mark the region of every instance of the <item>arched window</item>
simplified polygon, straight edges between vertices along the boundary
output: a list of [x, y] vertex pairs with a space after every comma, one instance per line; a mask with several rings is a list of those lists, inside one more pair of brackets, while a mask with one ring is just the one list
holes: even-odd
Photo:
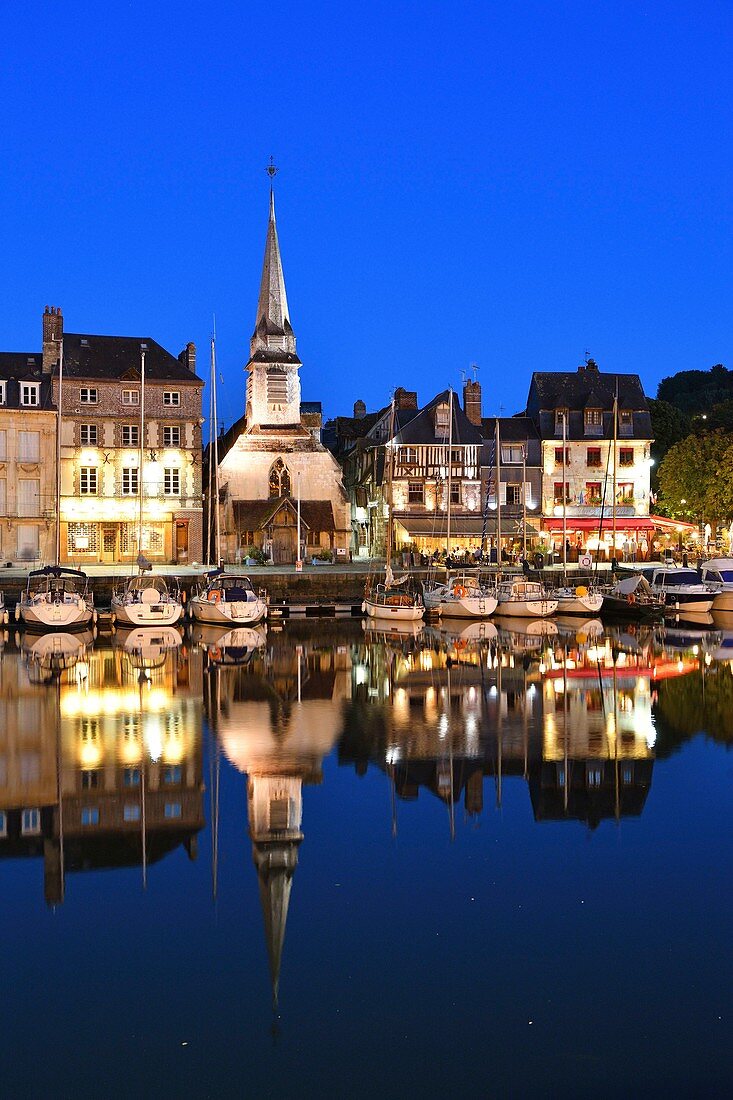
[[278, 458], [273, 464], [270, 470], [269, 481], [269, 497], [289, 496], [291, 492], [291, 481], [289, 472], [282, 459]]

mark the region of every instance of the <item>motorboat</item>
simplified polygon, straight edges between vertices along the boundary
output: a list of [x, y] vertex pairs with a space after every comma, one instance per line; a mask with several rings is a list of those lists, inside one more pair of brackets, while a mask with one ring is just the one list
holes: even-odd
[[581, 615], [585, 617], [591, 617], [599, 613], [603, 605], [603, 594], [598, 591], [583, 584], [578, 584], [577, 586], [567, 585], [554, 589], [552, 595], [557, 601], [557, 614], [562, 615]]
[[182, 616], [183, 606], [177, 581], [171, 577], [168, 581], [165, 577], [144, 572], [129, 579], [114, 591], [111, 601], [111, 610], [112, 622], [121, 626], [173, 626]]
[[652, 592], [662, 597], [666, 613], [680, 614], [687, 613], [703, 614], [712, 611], [715, 594], [711, 587], [703, 583], [695, 570], [682, 567], [660, 567], [644, 571]]
[[713, 612], [733, 612], [733, 558], [714, 558], [703, 562], [700, 568], [701, 581], [707, 585], [714, 591]]
[[552, 615], [557, 611], [558, 601], [553, 597], [549, 596], [544, 586], [540, 582], [519, 578], [512, 578], [501, 581], [497, 586], [496, 592], [498, 603], [496, 613], [500, 615], [536, 619]]
[[263, 592], [256, 593], [249, 577], [244, 575], [226, 574], [218, 570], [209, 576], [208, 581], [200, 593], [191, 598], [188, 605], [189, 617], [200, 623], [225, 626], [245, 626], [254, 625], [266, 618], [268, 610], [267, 595]]
[[15, 611], [16, 621], [22, 621], [26, 628], [36, 631], [70, 631], [87, 629], [97, 620], [86, 574], [81, 571], [62, 566], [54, 565], [31, 571], [28, 576], [26, 588], [21, 594]]
[[441, 617], [467, 619], [484, 619], [490, 617], [496, 609], [498, 603], [494, 590], [481, 584], [477, 574], [463, 573], [451, 577], [438, 604], [438, 609]]
[[205, 650], [208, 658], [209, 668], [224, 666], [240, 666], [248, 664], [256, 653], [266, 645], [267, 629], [264, 623], [252, 626], [229, 628], [208, 624], [197, 621], [190, 628], [191, 641]]
[[603, 595], [602, 614], [618, 620], [658, 620], [663, 617], [664, 603], [660, 594], [653, 592], [648, 580], [641, 572], [620, 580], [614, 585], [604, 588]]

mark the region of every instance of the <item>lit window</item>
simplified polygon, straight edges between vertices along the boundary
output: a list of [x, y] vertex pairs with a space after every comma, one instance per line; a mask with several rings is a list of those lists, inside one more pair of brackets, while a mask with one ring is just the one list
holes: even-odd
[[[563, 465], [563, 447], [559, 448], [555, 448], [555, 463], [558, 467]], [[570, 464], [570, 448], [565, 448], [565, 463], [566, 465]]]
[[177, 802], [173, 803], [165, 803], [164, 810], [164, 817], [169, 820], [180, 819], [181, 815], [181, 804]]
[[122, 469], [122, 495], [138, 495], [139, 487], [138, 467], [130, 467]]
[[558, 764], [557, 767], [557, 784], [559, 788], [564, 788], [565, 784], [565, 769], [564, 765]]
[[424, 490], [424, 482], [415, 480], [415, 481], [408, 481], [408, 502], [411, 504], [423, 505], [425, 497]]
[[633, 414], [631, 410], [620, 410], [618, 416], [619, 414], [619, 424], [625, 427], [630, 427], [633, 422]]
[[269, 481], [269, 497], [275, 497], [286, 496], [290, 495], [291, 489], [291, 481], [289, 472], [282, 459], [278, 458], [272, 466], [270, 470]]
[[163, 396], [163, 402], [164, 406], [180, 406], [180, 391], [164, 391]]
[[82, 387], [80, 390], [80, 403], [85, 404], [98, 404], [98, 391], [96, 388]]
[[601, 501], [602, 487], [600, 482], [586, 482], [585, 490], [586, 492], [586, 505], [600, 505]]
[[98, 426], [94, 424], [80, 424], [80, 446], [96, 446], [98, 443]]
[[133, 804], [125, 804], [123, 810], [123, 818], [125, 822], [137, 822], [140, 818], [140, 806], [137, 804], [131, 803]]
[[140, 392], [136, 389], [122, 389], [122, 404], [128, 406], [137, 406], [140, 402]]
[[97, 807], [83, 807], [81, 813], [81, 822], [82, 826], [94, 826], [99, 824], [99, 811]]
[[40, 383], [24, 383], [21, 384], [21, 405], [26, 406], [38, 406], [40, 402]]
[[97, 467], [80, 467], [80, 493], [83, 495], [96, 495], [98, 488], [98, 471]]
[[6, 404], [6, 384], [4, 381], [0, 383], [0, 404]]
[[589, 765], [586, 774], [588, 787], [593, 788], [597, 788], [601, 786], [602, 780], [602, 768], [597, 766]]
[[507, 484], [506, 489], [506, 505], [521, 505], [521, 484]]
[[621, 777], [622, 781], [622, 784], [627, 786], [632, 784], [633, 780], [633, 764], [625, 764], [622, 769]]
[[593, 468], [600, 468], [602, 463], [601, 454], [601, 448], [587, 448], [587, 466]]
[[563, 426], [566, 422], [567, 416], [567, 410], [563, 409], [555, 409], [555, 434], [562, 434]]
[[121, 433], [122, 435], [122, 447], [139, 447], [139, 425], [132, 425], [122, 425]]
[[41, 823], [40, 810], [36, 808], [32, 809], [23, 809], [21, 817], [21, 831], [22, 835], [36, 835], [40, 833], [41, 829]]
[[602, 409], [585, 409], [585, 423], [586, 427], [597, 427], [602, 426]]
[[634, 465], [634, 448], [620, 448], [619, 453], [619, 465], [623, 467], [629, 467]]
[[177, 468], [164, 468], [164, 494], [167, 496], [180, 496], [180, 470]]
[[460, 482], [455, 479], [451, 481], [450, 500], [451, 504], [460, 504], [461, 500], [461, 489]]
[[180, 784], [181, 780], [181, 769], [180, 765], [176, 765], [172, 766], [167, 766], [164, 770], [164, 783], [172, 785], [175, 784]]
[[[563, 483], [554, 483], [554, 504], [563, 504]], [[566, 503], [570, 502], [570, 483], [565, 482], [565, 499]]]
[[163, 445], [168, 448], [180, 446], [180, 441], [181, 435], [179, 426], [163, 426]]
[[67, 545], [69, 554], [84, 553], [97, 553], [99, 545], [98, 533], [99, 533], [98, 525], [93, 523], [69, 523], [67, 527]]
[[123, 781], [125, 787], [137, 787], [140, 783], [140, 770], [137, 768], [128, 768], [124, 770]]

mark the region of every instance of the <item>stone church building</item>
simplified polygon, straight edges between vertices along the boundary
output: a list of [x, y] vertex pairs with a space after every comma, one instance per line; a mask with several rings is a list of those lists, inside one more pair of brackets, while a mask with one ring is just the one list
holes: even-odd
[[277, 564], [293, 563], [297, 558], [297, 502], [300, 497], [301, 531], [301, 556], [308, 557], [328, 549], [336, 559], [347, 557], [351, 531], [350, 506], [343, 484], [340, 465], [320, 441], [321, 418], [320, 407], [301, 403], [300, 366], [287, 301], [275, 218], [274, 197], [271, 189], [269, 218], [255, 329], [250, 342], [245, 415], [219, 438], [219, 463], [221, 546], [225, 561], [236, 562], [250, 546], [262, 549]]

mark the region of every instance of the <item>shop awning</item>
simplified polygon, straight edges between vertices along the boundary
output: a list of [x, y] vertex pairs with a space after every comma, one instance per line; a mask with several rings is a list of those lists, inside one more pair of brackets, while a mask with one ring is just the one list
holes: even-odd
[[699, 529], [697, 525], [685, 521], [677, 520], [673, 520], [666, 517], [651, 515], [649, 518], [655, 528], [665, 532], [676, 533], [699, 534]]
[[[616, 531], [620, 532], [632, 530], [649, 530], [655, 527], [651, 517], [616, 517]], [[589, 531], [598, 532], [600, 525], [600, 518], [583, 518], [567, 517], [565, 526], [567, 531]], [[542, 527], [549, 531], [563, 531], [563, 521], [561, 517], [551, 517], [542, 520]], [[613, 519], [607, 516], [603, 520], [603, 532], [613, 532]]]
[[[394, 519], [407, 533], [410, 538], [426, 538], [445, 539], [447, 535], [447, 517], [443, 514], [437, 517], [432, 515], [414, 516], [395, 514]], [[473, 538], [480, 540], [484, 531], [484, 521], [481, 514], [467, 516], [454, 516], [451, 520], [451, 538]], [[503, 538], [522, 538], [522, 522], [512, 517], [502, 517], [501, 532]], [[497, 525], [495, 515], [487, 519], [485, 531], [487, 538], [495, 537]], [[526, 530], [528, 537], [535, 537], [538, 532], [534, 525], [527, 521]]]

